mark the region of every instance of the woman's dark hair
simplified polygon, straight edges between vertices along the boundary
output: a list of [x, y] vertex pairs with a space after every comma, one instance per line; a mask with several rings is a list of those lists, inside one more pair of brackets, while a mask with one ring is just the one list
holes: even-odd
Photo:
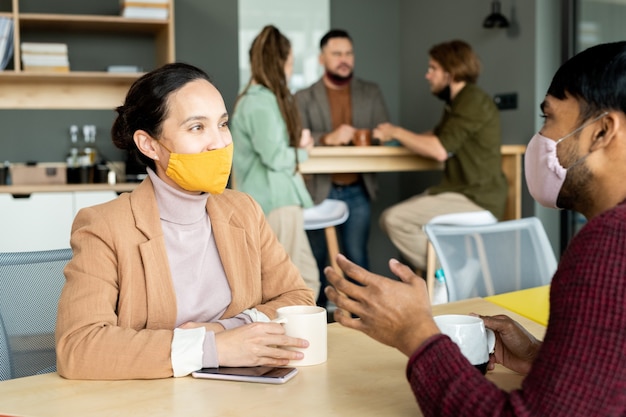
[[578, 101], [580, 109], [580, 120], [585, 121], [607, 110], [616, 110], [626, 113], [626, 41], [607, 43], [594, 46], [587, 49], [574, 56], [562, 65], [555, 74], [546, 93], [560, 100], [565, 100], [567, 93]]
[[127, 151], [139, 161], [154, 170], [155, 162], [139, 151], [133, 139], [134, 133], [138, 130], [143, 130], [153, 137], [158, 138], [161, 134], [162, 124], [167, 115], [168, 109], [168, 99], [172, 93], [177, 91], [191, 81], [201, 79], [211, 82], [208, 75], [202, 70], [194, 66], [183, 63], [170, 63], [143, 75], [133, 83], [127, 94], [123, 105], [116, 108], [117, 116], [113, 123], [111, 130], [112, 141], [116, 147]]

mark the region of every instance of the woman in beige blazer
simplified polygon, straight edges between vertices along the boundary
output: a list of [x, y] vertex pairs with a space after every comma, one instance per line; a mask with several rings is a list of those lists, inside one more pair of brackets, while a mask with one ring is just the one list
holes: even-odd
[[303, 353], [284, 349], [289, 346], [306, 347], [307, 341], [286, 336], [281, 325], [270, 322], [279, 306], [299, 304], [314, 305], [313, 296], [268, 225], [258, 204], [246, 194], [225, 189], [232, 161], [232, 141], [227, 123], [228, 117], [222, 97], [203, 71], [187, 64], [168, 64], [138, 79], [130, 89], [113, 125], [112, 135], [115, 145], [129, 151], [146, 164], [149, 176], [134, 191], [111, 202], [81, 210], [74, 221], [71, 242], [74, 255], [65, 270], [66, 282], [59, 303], [56, 335], [58, 371], [63, 377], [81, 379], [144, 379], [186, 375], [202, 367], [229, 366], [284, 365], [290, 360], [303, 358]]

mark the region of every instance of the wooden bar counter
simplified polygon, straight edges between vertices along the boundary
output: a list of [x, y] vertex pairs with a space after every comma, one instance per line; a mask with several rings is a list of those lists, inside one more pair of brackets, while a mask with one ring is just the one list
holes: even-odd
[[[300, 170], [303, 174], [364, 172], [394, 172], [443, 170], [443, 163], [422, 157], [403, 147], [391, 146], [377, 146], [363, 147], [345, 146], [343, 147], [316, 147], [312, 149], [309, 159], [300, 164]], [[504, 220], [516, 219], [521, 218], [522, 161], [522, 156], [526, 150], [526, 145], [502, 145], [501, 149], [502, 157], [502, 168], [509, 186]]]

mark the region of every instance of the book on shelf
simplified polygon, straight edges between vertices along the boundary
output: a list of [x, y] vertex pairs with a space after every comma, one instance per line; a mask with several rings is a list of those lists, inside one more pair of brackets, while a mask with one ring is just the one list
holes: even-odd
[[13, 19], [6, 17], [0, 17], [0, 71], [4, 70], [6, 67], [13, 54], [13, 36], [14, 28]]
[[37, 65], [33, 66], [24, 64], [23, 67], [23, 72], [41, 72], [66, 73], [70, 71], [69, 66], [55, 66]]
[[120, 0], [121, 16], [129, 18], [139, 18], [164, 20], [168, 18], [169, 14], [170, 0]]
[[120, 7], [122, 8], [125, 6], [133, 6], [154, 7], [169, 7], [170, 0], [120, 0]]
[[20, 44], [22, 65], [24, 72], [69, 72], [70, 68], [68, 56], [68, 49], [67, 44], [61, 43], [49, 43], [23, 42]]
[[168, 9], [170, 4], [166, 1], [159, 2], [154, 0], [142, 2], [143, 1], [130, 0], [121, 2], [121, 8], [133, 7], [148, 8]]
[[67, 55], [41, 54], [28, 54], [24, 53], [26, 54], [22, 54], [22, 63], [25, 65], [29, 65], [34, 66], [38, 65], [47, 66], [69, 66], [69, 61]]
[[143, 71], [142, 67], [134, 65], [109, 65], [107, 68], [107, 72], [112, 73], [139, 73]]
[[62, 54], [67, 55], [68, 51], [67, 44], [63, 43], [48, 43], [26, 42], [22, 42], [20, 45], [21, 52], [24, 54], [28, 53], [35, 54]]
[[165, 8], [159, 7], [139, 7], [132, 6], [128, 7], [123, 7], [121, 12], [122, 17], [131, 18], [155, 19], [160, 20], [166, 20], [169, 15], [169, 10], [166, 6]]

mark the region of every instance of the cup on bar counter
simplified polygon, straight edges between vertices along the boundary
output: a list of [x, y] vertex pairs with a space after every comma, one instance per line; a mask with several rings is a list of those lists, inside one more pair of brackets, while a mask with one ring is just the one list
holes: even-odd
[[353, 138], [352, 142], [354, 146], [372, 146], [372, 133], [370, 129], [356, 129]]

